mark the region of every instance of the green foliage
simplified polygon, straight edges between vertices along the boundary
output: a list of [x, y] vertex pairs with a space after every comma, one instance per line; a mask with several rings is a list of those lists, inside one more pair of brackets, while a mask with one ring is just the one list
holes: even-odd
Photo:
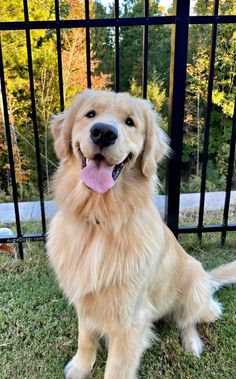
[[230, 149], [230, 145], [226, 143], [223, 143], [217, 155], [217, 164], [216, 162], [217, 168], [217, 172], [219, 177], [224, 181], [226, 180], [226, 176], [228, 164], [229, 154]]
[[[120, 44], [119, 48], [120, 58], [120, 91], [129, 91], [133, 78], [139, 87], [142, 85], [143, 49], [143, 27], [137, 26], [131, 27], [120, 27]], [[148, 65], [149, 81], [151, 81], [153, 76], [161, 78], [166, 88], [168, 87], [170, 52], [171, 27], [167, 25], [165, 26], [149, 26], [148, 61]], [[111, 73], [112, 88], [114, 89], [115, 77], [114, 73], [115, 45], [115, 31], [111, 28], [98, 29], [98, 28], [92, 31], [94, 56], [99, 62], [96, 72]], [[142, 0], [126, 0], [120, 8], [120, 17], [136, 17], [143, 16], [144, 12], [144, 4]], [[97, 12], [98, 18], [114, 17], [114, 5], [111, 5], [107, 11], [100, 2], [95, 2], [94, 11]], [[163, 8], [159, 6], [159, 1], [152, 1], [150, 4], [150, 15], [160, 15], [164, 13]]]
[[[157, 112], [161, 112], [162, 111], [167, 99], [166, 96], [166, 91], [163, 85], [163, 83], [158, 83], [158, 79], [154, 78], [149, 82], [148, 81], [147, 90], [147, 96], [148, 100], [150, 100], [154, 106], [154, 108]], [[131, 84], [130, 90], [129, 92], [134, 96], [138, 97], [142, 97], [142, 90], [141, 86], [138, 85], [135, 79], [132, 79]]]
[[0, 21], [6, 22], [9, 21], [18, 21], [23, 20], [23, 1], [11, 0], [6, 0], [8, 1], [3, 1], [1, 2], [0, 13]]
[[[25, 31], [19, 31], [15, 32], [8, 31], [1, 33], [1, 40], [3, 52], [9, 117], [11, 130], [19, 199], [24, 200], [38, 199], [37, 183], [38, 177], [35, 156], [34, 128], [32, 120], [32, 105], [31, 103]], [[50, 182], [49, 178], [55, 169], [56, 160], [49, 128], [49, 119], [53, 112], [59, 112], [59, 92], [56, 43], [57, 43], [55, 30], [45, 30], [41, 29], [30, 31], [32, 53], [37, 125], [40, 143], [42, 175], [45, 189], [50, 189]], [[64, 90], [66, 104], [76, 92], [86, 87], [85, 42], [85, 31], [81, 29], [74, 29], [62, 34], [62, 50]], [[2, 152], [0, 160], [0, 188], [6, 195], [6, 199], [9, 199], [10, 187], [9, 168], [5, 138], [2, 103], [0, 103], [0, 146], [2, 146]], [[39, 0], [30, 0], [29, 5], [29, 20], [48, 20], [54, 18], [54, 0], [46, 0], [42, 6]], [[74, 18], [77, 16], [84, 17], [83, 3], [79, 0], [65, 0], [60, 8], [62, 18]], [[21, 18], [22, 9], [16, 1], [7, 0], [0, 11], [0, 20], [6, 20], [10, 19], [17, 20]], [[93, 83], [95, 87], [105, 87], [109, 80], [109, 76], [93, 74]], [[92, 68], [96, 68], [96, 64], [92, 64]]]
[[[228, 25], [218, 25], [217, 36], [217, 44], [214, 71], [214, 87], [212, 95], [212, 106], [210, 132], [209, 153], [209, 162], [208, 175], [212, 175], [209, 181], [214, 184], [215, 188], [219, 190], [225, 189], [225, 181], [228, 165], [228, 156], [226, 159], [226, 152], [222, 153], [222, 145], [228, 145], [230, 140], [235, 97], [236, 92], [233, 84], [236, 72], [235, 57], [235, 45], [236, 32], [235, 25], [230, 24]], [[211, 25], [191, 25], [189, 33], [189, 60], [187, 76], [184, 148], [183, 155], [183, 162], [190, 162], [188, 166], [190, 188], [195, 186], [192, 182], [192, 174], [199, 176], [201, 172], [201, 159], [203, 152], [204, 124], [205, 123], [207, 100], [207, 90], [209, 74], [209, 60], [211, 44]], [[198, 0], [195, 5], [195, 13], [203, 15], [208, 14], [212, 14], [213, 8], [213, 1]], [[234, 14], [235, 10], [235, 2], [232, 0], [225, 2], [221, 2], [220, 13], [225, 14]], [[188, 189], [188, 183], [184, 183], [183, 187]], [[191, 159], [194, 153], [195, 159]], [[210, 174], [214, 172], [215, 176]], [[220, 154], [224, 154], [224, 158]], [[185, 176], [185, 180], [189, 178]]]
[[[9, 114], [18, 186], [19, 199], [29, 200], [37, 197], [37, 169], [35, 161], [34, 130], [32, 120], [32, 108], [30, 92], [25, 31], [3, 31], [0, 38], [2, 43]], [[197, 190], [200, 179], [203, 150], [204, 126], [206, 113], [211, 39], [211, 25], [191, 25], [189, 29], [189, 41], [184, 133], [182, 187], [184, 191]], [[217, 28], [217, 48], [216, 52], [210, 133], [208, 179], [207, 189], [224, 189], [227, 166], [229, 144], [231, 133], [235, 93], [234, 81], [236, 68], [235, 62], [236, 30], [233, 24], [221, 25]], [[31, 38], [37, 118], [37, 124], [40, 142], [41, 156], [41, 165], [45, 190], [51, 186], [49, 178], [54, 171], [56, 160], [48, 124], [51, 114], [59, 111], [59, 90], [56, 46], [57, 42], [55, 30], [34, 30], [30, 32]], [[148, 97], [153, 103], [156, 110], [161, 113], [166, 128], [168, 108], [167, 104], [169, 85], [169, 73], [171, 34], [172, 25], [153, 25], [148, 27]], [[120, 91], [129, 91], [135, 96], [142, 97], [143, 74], [143, 38], [144, 26], [133, 26], [119, 28], [120, 82]], [[64, 92], [66, 106], [75, 93], [87, 86], [85, 30], [80, 28], [61, 30]], [[103, 28], [91, 28], [91, 67], [93, 88], [115, 89], [115, 29], [108, 27]], [[1, 197], [9, 201], [11, 184], [4, 127], [2, 103], [0, 101], [0, 183]], [[30, 20], [55, 20], [54, 0], [46, 0], [42, 3], [38, 0], [28, 0]], [[0, 21], [10, 21], [23, 20], [23, 1], [7, 0], [2, 2], [0, 9]], [[60, 4], [60, 18], [65, 19], [84, 19], [84, 2], [80, 0], [62, 0]], [[120, 17], [139, 17], [144, 15], [144, 0], [124, 0], [120, 5]], [[90, 1], [90, 18], [107, 18], [114, 17], [114, 3], [106, 7], [102, 1]], [[195, 4], [195, 14], [213, 14], [213, 1], [197, 0]], [[150, 1], [150, 16], [170, 14], [172, 10], [165, 10], [159, 1]], [[234, 14], [236, 7], [234, 0], [220, 1], [220, 14]], [[161, 169], [161, 182], [165, 171]]]
[[[190, 176], [189, 181], [190, 182], [182, 182], [181, 185], [181, 192], [184, 193], [193, 193], [200, 192], [201, 180], [200, 176]], [[206, 180], [206, 192], [211, 192], [216, 191], [216, 185], [212, 182], [208, 180]]]

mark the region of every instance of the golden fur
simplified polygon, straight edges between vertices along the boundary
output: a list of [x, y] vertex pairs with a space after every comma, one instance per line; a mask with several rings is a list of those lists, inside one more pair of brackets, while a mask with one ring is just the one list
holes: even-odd
[[[153, 175], [155, 175], [157, 162], [168, 152], [168, 139], [159, 127], [159, 120], [147, 101], [133, 98], [127, 94], [116, 94], [112, 92], [92, 91], [87, 90], [77, 95], [71, 107], [52, 120], [52, 131], [55, 141], [55, 150], [61, 162], [54, 179], [55, 197], [58, 207], [58, 212], [51, 223], [47, 245], [48, 255], [60, 285], [68, 299], [76, 308], [79, 320], [79, 336], [78, 351], [65, 370], [66, 379], [82, 379], [88, 376], [94, 364], [99, 338], [104, 335], [108, 341], [108, 356], [104, 379], [134, 379], [143, 352], [148, 345], [152, 334], [150, 329], [152, 322], [168, 315], [172, 316], [180, 331], [182, 343], [185, 350], [199, 356], [202, 351], [203, 345], [196, 329], [196, 323], [213, 321], [221, 315], [221, 306], [212, 297], [214, 290], [221, 285], [236, 282], [236, 261], [211, 272], [206, 272], [200, 263], [186, 253], [163, 222], [152, 200]], [[85, 116], [91, 109], [96, 111], [96, 121], [116, 125], [119, 131], [119, 136], [115, 143], [103, 149], [102, 153], [109, 164], [116, 165], [132, 154], [116, 181], [115, 186], [102, 195], [87, 188], [80, 179], [82, 153], [87, 159], [92, 159], [100, 151], [90, 140], [90, 130], [95, 120]], [[130, 127], [125, 124], [126, 117], [132, 117], [135, 126]]]

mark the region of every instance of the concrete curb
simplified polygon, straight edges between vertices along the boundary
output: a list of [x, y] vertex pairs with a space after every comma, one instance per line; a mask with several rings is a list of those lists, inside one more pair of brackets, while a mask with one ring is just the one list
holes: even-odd
[[[19, 210], [21, 221], [27, 222], [28, 221], [36, 221], [41, 219], [40, 202], [36, 201], [34, 202], [23, 202], [19, 203]], [[224, 206], [225, 196], [225, 192], [210, 192], [206, 193], [205, 200], [205, 210], [212, 211], [221, 210]], [[200, 193], [193, 193], [191, 194], [181, 194], [180, 199], [180, 213], [187, 211], [191, 211], [198, 210], [200, 198]], [[0, 203], [0, 222], [4, 224], [15, 222], [14, 203]], [[51, 219], [55, 214], [57, 210], [56, 205], [54, 201], [45, 201], [45, 210], [46, 218]], [[165, 204], [165, 195], [154, 195], [154, 201], [161, 214], [164, 214]], [[231, 191], [231, 196], [230, 205], [236, 205], [236, 191]]]

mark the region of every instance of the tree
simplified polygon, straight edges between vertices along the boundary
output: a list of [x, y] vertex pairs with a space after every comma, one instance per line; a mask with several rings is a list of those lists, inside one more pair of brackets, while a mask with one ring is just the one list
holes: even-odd
[[[120, 27], [119, 37], [120, 47], [119, 45], [120, 57], [120, 91], [129, 91], [133, 80], [140, 86], [142, 85], [143, 57], [143, 26]], [[160, 26], [149, 26], [149, 38], [148, 69], [149, 81], [154, 76], [159, 78], [158, 80], [162, 81], [166, 87], [168, 87], [169, 73], [170, 50], [171, 26], [167, 25]], [[95, 57], [99, 63], [97, 68], [97, 72], [103, 72], [111, 75], [112, 88], [114, 89], [115, 57], [115, 32], [113, 28], [98, 29], [93, 32], [93, 45], [95, 52]], [[125, 0], [120, 8], [120, 17], [137, 17], [144, 15], [144, 2], [141, 0]], [[101, 3], [95, 2], [95, 6], [97, 17], [101, 18], [110, 17], [114, 17], [114, 4], [107, 11]], [[164, 14], [165, 10], [159, 6], [159, 1], [150, 1], [150, 15], [159, 15]]]
[[[236, 31], [234, 25], [218, 25], [216, 53], [214, 71], [214, 87], [212, 95], [212, 105], [210, 132], [209, 154], [208, 175], [215, 183], [217, 189], [224, 188], [224, 180], [226, 176], [227, 168], [227, 155], [229, 151], [229, 143], [231, 132], [235, 93], [235, 89], [233, 83], [235, 76], [235, 51]], [[191, 25], [189, 35], [189, 58], [187, 82], [186, 99], [185, 131], [184, 144], [183, 161], [186, 162], [184, 169], [186, 177], [190, 175], [200, 175], [201, 169], [201, 159], [203, 144], [203, 129], [205, 117], [207, 98], [207, 89], [209, 66], [209, 55], [211, 43], [211, 25]], [[200, 0], [196, 2], [195, 11], [198, 14], [211, 14], [213, 9], [213, 2]], [[235, 5], [233, 1], [230, 0], [226, 2], [221, 2], [220, 13], [233, 14]], [[186, 171], [186, 164], [188, 168]]]
[[[21, 31], [14, 32], [4, 31], [1, 35], [3, 51], [8, 105], [19, 194], [29, 193], [24, 199], [37, 198], [37, 171], [35, 163], [34, 133], [33, 129], [25, 32]], [[222, 189], [223, 182], [219, 177], [225, 178], [226, 173], [234, 103], [235, 89], [233, 83], [235, 76], [235, 53], [236, 31], [234, 25], [218, 25], [214, 86], [212, 99], [211, 130], [209, 152], [208, 188]], [[199, 182], [203, 145], [203, 136], [207, 97], [207, 87], [211, 38], [211, 25], [191, 25], [189, 29], [189, 41], [185, 117], [185, 129], [183, 159], [183, 175], [186, 182], [191, 176], [195, 189]], [[57, 40], [55, 30], [35, 30], [30, 32], [31, 37], [38, 130], [40, 142], [43, 178], [45, 186], [49, 187], [49, 177], [54, 170], [56, 160], [48, 127], [48, 122], [51, 114], [59, 111], [59, 92], [57, 58]], [[171, 25], [148, 26], [148, 97], [166, 121], [169, 77]], [[85, 28], [72, 28], [61, 31], [64, 89], [66, 106], [74, 94], [87, 86], [86, 49]], [[134, 95], [142, 97], [143, 47], [143, 26], [138, 26], [120, 27], [120, 90], [130, 92]], [[115, 89], [115, 28], [90, 28], [91, 46], [91, 58], [92, 88]], [[8, 166], [2, 107], [0, 107], [0, 146], [1, 150], [0, 165], [0, 189], [10, 194]], [[30, 0], [29, 5], [29, 20], [46, 20], [55, 19], [54, 0], [45, 0], [43, 4], [38, 0]], [[0, 21], [24, 20], [23, 2], [15, 0], [7, 0], [2, 2], [0, 9]], [[62, 0], [60, 4], [60, 18], [65, 19], [73, 19], [84, 18], [84, 2], [80, 0]], [[144, 0], [125, 0], [120, 7], [120, 17], [137, 17], [144, 15]], [[99, 1], [90, 1], [90, 18], [101, 18], [114, 17], [114, 3], [107, 8]], [[213, 9], [213, 1], [198, 0], [195, 4], [195, 14], [211, 14]], [[220, 14], [234, 14], [236, 5], [234, 0], [220, 1]], [[170, 14], [155, 0], [150, 2], [150, 15]], [[189, 186], [187, 181], [184, 185], [186, 191]]]
[[[157, 78], [153, 77], [151, 81], [149, 83], [148, 81], [147, 90], [147, 97], [152, 103], [156, 112], [160, 112], [162, 111], [166, 101], [166, 91], [164, 87], [162, 82], [159, 83]], [[138, 85], [134, 78], [131, 83], [130, 92], [133, 96], [140, 97], [142, 97], [142, 87]]]
[[[28, 196], [38, 197], [37, 182], [37, 171], [35, 159], [34, 133], [32, 119], [26, 40], [25, 32], [21, 31], [14, 32], [6, 31], [1, 36], [4, 60], [5, 75], [7, 86], [7, 95], [10, 125], [13, 139], [13, 149], [17, 174], [17, 181], [20, 195], [25, 193], [22, 188], [28, 190]], [[49, 178], [55, 167], [55, 156], [51, 138], [48, 128], [48, 122], [52, 113], [59, 111], [59, 93], [56, 44], [57, 43], [55, 30], [41, 30], [30, 31], [33, 63], [34, 83], [37, 115], [37, 123], [40, 143], [42, 175], [46, 189], [50, 183]], [[85, 30], [72, 28], [62, 33], [62, 53], [65, 99], [67, 104], [74, 94], [86, 86]], [[43, 6], [39, 0], [31, 0], [29, 4], [29, 16], [31, 20], [48, 20], [54, 18], [54, 0], [45, 0]], [[6, 0], [0, 10], [0, 20], [18, 20], [23, 18], [22, 3], [15, 0]], [[79, 0], [66, 0], [61, 5], [61, 18], [84, 17], [83, 2]], [[98, 62], [92, 58], [92, 79], [94, 88], [105, 88], [110, 82], [109, 75], [95, 72]], [[5, 148], [0, 161], [0, 184], [4, 191], [9, 191], [9, 181], [4, 178], [9, 177], [6, 150]], [[0, 143], [5, 143], [4, 125], [2, 121], [0, 125]], [[3, 121], [3, 113], [1, 109], [1, 117]]]

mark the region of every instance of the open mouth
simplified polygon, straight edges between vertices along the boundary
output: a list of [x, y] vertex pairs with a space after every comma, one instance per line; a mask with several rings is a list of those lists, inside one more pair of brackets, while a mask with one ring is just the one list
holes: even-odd
[[81, 151], [80, 151], [82, 159], [82, 170], [80, 174], [80, 177], [83, 183], [90, 189], [96, 192], [100, 193], [104, 193], [106, 192], [115, 185], [115, 180], [117, 179], [126, 163], [131, 159], [132, 155], [130, 154], [120, 163], [116, 165], [110, 165], [102, 154], [96, 154], [93, 160], [89, 160], [85, 157]]

